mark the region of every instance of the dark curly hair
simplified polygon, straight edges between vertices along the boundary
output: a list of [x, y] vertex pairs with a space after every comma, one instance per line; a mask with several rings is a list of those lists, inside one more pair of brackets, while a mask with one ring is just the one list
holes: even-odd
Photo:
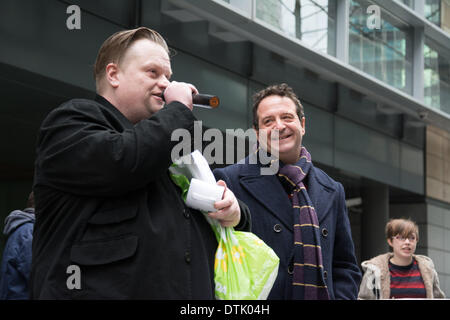
[[300, 101], [297, 96], [294, 92], [292, 88], [285, 83], [278, 84], [272, 85], [258, 92], [253, 95], [253, 125], [256, 130], [259, 130], [258, 121], [259, 121], [257, 113], [258, 108], [261, 101], [265, 98], [269, 96], [275, 95], [289, 98], [293, 101], [296, 106], [296, 111], [298, 116], [300, 120], [304, 117], [304, 109]]

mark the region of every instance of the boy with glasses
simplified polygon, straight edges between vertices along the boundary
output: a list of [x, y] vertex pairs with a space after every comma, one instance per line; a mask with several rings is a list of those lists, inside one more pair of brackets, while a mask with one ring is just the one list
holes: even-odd
[[392, 298], [421, 299], [445, 298], [444, 294], [439, 287], [439, 279], [433, 263], [431, 259], [422, 255], [414, 255], [419, 237], [418, 225], [409, 219], [391, 219], [386, 226], [386, 235], [387, 241], [393, 251], [376, 257], [362, 263], [364, 274], [360, 287], [358, 299], [388, 299]]

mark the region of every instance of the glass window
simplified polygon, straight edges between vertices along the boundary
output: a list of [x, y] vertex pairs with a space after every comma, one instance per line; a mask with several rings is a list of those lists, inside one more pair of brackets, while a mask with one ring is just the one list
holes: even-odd
[[440, 27], [446, 32], [450, 33], [450, 0], [426, 0], [424, 10], [425, 17], [431, 22]]
[[318, 51], [332, 55], [335, 55], [336, 6], [336, 0], [256, 0], [256, 18], [261, 20], [284, 32], [287, 36], [299, 39], [308, 46]]
[[442, 50], [428, 40], [426, 40], [424, 48], [424, 95], [425, 103], [430, 106], [450, 114], [450, 55], [448, 51]]
[[220, 0], [227, 3], [234, 7], [235, 7], [249, 14], [251, 14], [251, 8], [252, 0]]
[[440, 26], [440, 7], [441, 1], [439, 0], [426, 0], [425, 5], [424, 11], [426, 19], [427, 19], [431, 22], [439, 26]]
[[379, 7], [380, 11], [379, 22], [379, 29], [377, 26], [373, 27], [368, 21], [376, 21], [377, 17], [373, 16], [374, 12], [366, 10], [374, 3], [364, 0], [351, 0], [349, 14], [350, 14], [349, 23], [349, 63], [353, 66], [396, 88], [408, 93], [412, 93], [412, 32], [409, 26]]
[[400, 2], [413, 9], [414, 7], [414, 0], [398, 0], [396, 1]]

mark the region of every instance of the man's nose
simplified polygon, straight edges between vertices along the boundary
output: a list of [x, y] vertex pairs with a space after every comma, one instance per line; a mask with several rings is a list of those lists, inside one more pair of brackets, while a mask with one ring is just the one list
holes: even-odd
[[279, 130], [280, 132], [284, 127], [285, 129], [285, 125], [284, 123], [280, 118], [276, 118], [275, 121], [275, 128]]
[[161, 76], [159, 80], [158, 81], [158, 86], [163, 89], [167, 88], [167, 87], [170, 83], [170, 82], [167, 78], [166, 76]]

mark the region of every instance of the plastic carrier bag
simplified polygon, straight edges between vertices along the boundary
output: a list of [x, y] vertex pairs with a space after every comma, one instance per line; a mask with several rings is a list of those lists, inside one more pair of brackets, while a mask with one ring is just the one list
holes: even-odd
[[[277, 276], [279, 263], [279, 259], [275, 252], [253, 233], [236, 231], [231, 227], [222, 227], [218, 221], [207, 216], [207, 212], [202, 211], [205, 217], [211, 226], [218, 242], [218, 247], [215, 255], [214, 274], [216, 298], [222, 300], [258, 300], [267, 299]], [[171, 178], [182, 190], [182, 196], [185, 201], [189, 190], [190, 180], [194, 178], [215, 184], [215, 179], [206, 161], [197, 150], [191, 154], [176, 161], [169, 169]]]

